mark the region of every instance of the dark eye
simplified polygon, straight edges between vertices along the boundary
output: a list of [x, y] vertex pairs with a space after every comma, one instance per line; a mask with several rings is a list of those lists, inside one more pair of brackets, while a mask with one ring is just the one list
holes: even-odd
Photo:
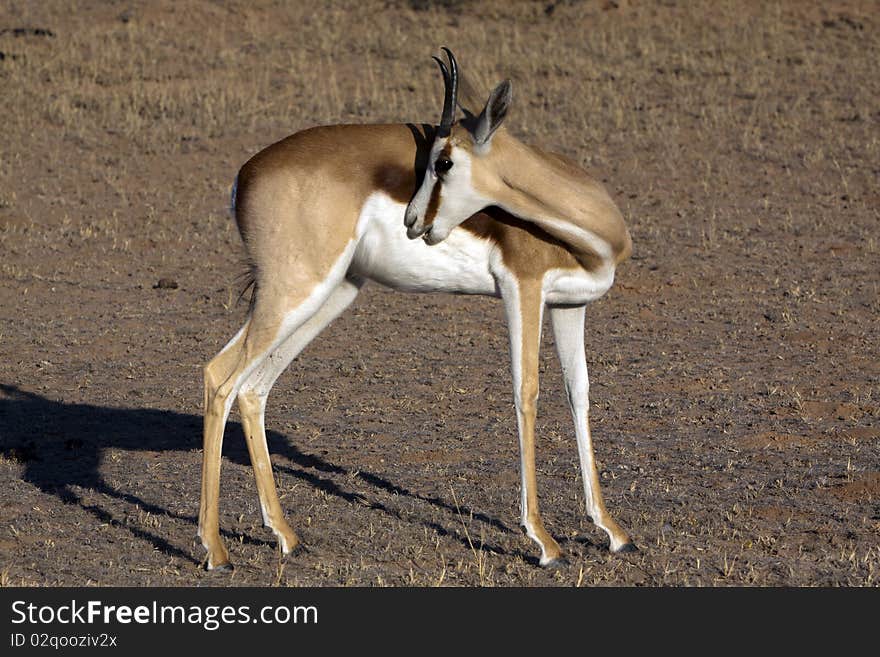
[[447, 158], [443, 157], [439, 157], [435, 162], [434, 168], [437, 175], [446, 173], [453, 165], [453, 162]]

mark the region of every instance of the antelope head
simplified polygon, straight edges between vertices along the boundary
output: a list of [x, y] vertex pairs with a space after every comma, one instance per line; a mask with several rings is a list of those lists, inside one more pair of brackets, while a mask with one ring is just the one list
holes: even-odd
[[409, 239], [421, 237], [427, 244], [436, 244], [445, 239], [453, 229], [474, 214], [495, 202], [493, 191], [503, 184], [492, 163], [492, 139], [507, 114], [511, 100], [511, 84], [509, 80], [502, 81], [491, 93], [480, 114], [475, 116], [465, 110], [465, 117], [459, 122], [455, 122], [458, 88], [458, 65], [451, 51], [444, 47], [448, 60], [448, 67], [441, 59], [434, 57], [440, 68], [445, 84], [445, 96], [441, 119], [422, 182], [406, 209], [405, 224]]

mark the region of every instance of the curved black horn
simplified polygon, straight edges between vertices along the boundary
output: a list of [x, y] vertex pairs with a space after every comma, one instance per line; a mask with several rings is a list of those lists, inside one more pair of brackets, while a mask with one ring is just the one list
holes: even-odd
[[454, 119], [457, 101], [458, 71], [457, 63], [453, 54], [448, 48], [442, 47], [449, 60], [449, 68], [441, 59], [434, 57], [440, 68], [444, 79], [445, 87], [445, 94], [444, 103], [439, 130], [440, 134], [444, 135], [449, 133]]
[[431, 56], [436, 62], [441, 70], [443, 76], [444, 82], [445, 87], [448, 88], [449, 82], [449, 70], [445, 63], [441, 59], [436, 56]]

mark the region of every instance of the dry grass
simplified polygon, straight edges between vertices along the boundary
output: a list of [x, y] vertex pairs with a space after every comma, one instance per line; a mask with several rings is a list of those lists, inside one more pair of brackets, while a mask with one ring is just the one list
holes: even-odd
[[[436, 120], [441, 88], [430, 54], [446, 43], [484, 88], [507, 76], [515, 82], [511, 130], [575, 158], [604, 178], [630, 221], [637, 251], [608, 297], [591, 310], [592, 406], [609, 505], [639, 539], [643, 552], [623, 558], [605, 554], [603, 537], [586, 521], [564, 404], [551, 392], [558, 374], [546, 359], [541, 414], [541, 497], [548, 524], [572, 557], [572, 567], [548, 574], [533, 565], [526, 541], [513, 529], [517, 500], [507, 389], [496, 358], [505, 349], [499, 316], [434, 300], [389, 307], [379, 294], [354, 309], [344, 331], [334, 333], [272, 401], [268, 422], [302, 449], [344, 469], [328, 472], [280, 455], [279, 491], [314, 550], [296, 562], [279, 560], [258, 523], [250, 475], [240, 462], [223, 466], [228, 526], [239, 568], [230, 583], [270, 585], [876, 585], [880, 556], [872, 474], [879, 470], [877, 423], [878, 218], [880, 27], [869, 2], [618, 2], [454, 2], [323, 3], [163, 2], [132, 6], [84, 1], [10, 4], [0, 11], [0, 27], [44, 28], [47, 32], [0, 33], [0, 114], [5, 118], [0, 155], [0, 379], [72, 405], [164, 408], [199, 416], [198, 366], [227, 339], [243, 308], [234, 304], [239, 242], [225, 209], [234, 172], [257, 149], [298, 129], [320, 123]], [[123, 466], [155, 462], [128, 444], [101, 452], [100, 469], [109, 489], [76, 488], [82, 503], [73, 506], [28, 482], [29, 461], [0, 450], [0, 475], [10, 499], [36, 500], [2, 521], [0, 584], [191, 584], [203, 576], [182, 555], [153, 548], [161, 538], [198, 561], [202, 554], [190, 543], [199, 454], [196, 446], [159, 460], [143, 482]], [[412, 360], [427, 314], [440, 326], [452, 325], [467, 351], [451, 340], [435, 361]], [[55, 565], [47, 539], [58, 543], [69, 519], [94, 529], [94, 542], [76, 550], [73, 565]], [[430, 441], [462, 439], [462, 444], [430, 443], [445, 459], [412, 457], [398, 439], [404, 431]], [[411, 396], [401, 395], [398, 380], [421, 381], [426, 361], [438, 371]], [[150, 294], [160, 276], [181, 282], [177, 297]], [[486, 408], [465, 418], [457, 406], [480, 395]], [[137, 489], [153, 508], [106, 492]], [[370, 471], [411, 492], [410, 496], [375, 484]], [[105, 546], [124, 555], [107, 567]], [[352, 345], [346, 334], [379, 337]]]

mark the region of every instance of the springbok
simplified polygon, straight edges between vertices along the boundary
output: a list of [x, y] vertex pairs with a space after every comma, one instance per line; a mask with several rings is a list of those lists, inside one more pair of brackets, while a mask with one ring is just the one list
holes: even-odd
[[612, 284], [616, 265], [629, 256], [632, 244], [622, 216], [602, 185], [567, 158], [527, 146], [500, 127], [512, 100], [509, 80], [497, 85], [479, 115], [465, 111], [465, 119], [455, 124], [459, 75], [454, 55], [444, 47], [449, 65], [437, 58], [446, 85], [440, 125], [332, 125], [303, 130], [260, 151], [240, 169], [233, 191], [234, 215], [249, 258], [253, 288], [251, 306], [244, 326], [204, 369], [205, 397], [204, 449], [198, 535], [207, 551], [207, 569], [232, 568], [219, 532], [219, 487], [223, 432], [233, 400], [237, 398], [265, 525], [273, 531], [286, 555], [300, 543], [280, 507], [266, 441], [263, 412], [273, 383], [296, 355], [352, 302], [366, 279], [402, 291], [476, 294], [502, 298], [509, 328], [511, 366], [521, 454], [521, 525], [541, 549], [540, 564], [547, 567], [562, 561], [562, 550], [542, 524], [537, 501], [534, 428], [538, 390], [538, 358], [543, 310], [548, 307], [574, 424], [588, 514], [608, 535], [614, 553], [637, 549], [604, 506], [591, 440], [588, 413], [588, 377], [584, 344], [585, 304], [603, 295]]

